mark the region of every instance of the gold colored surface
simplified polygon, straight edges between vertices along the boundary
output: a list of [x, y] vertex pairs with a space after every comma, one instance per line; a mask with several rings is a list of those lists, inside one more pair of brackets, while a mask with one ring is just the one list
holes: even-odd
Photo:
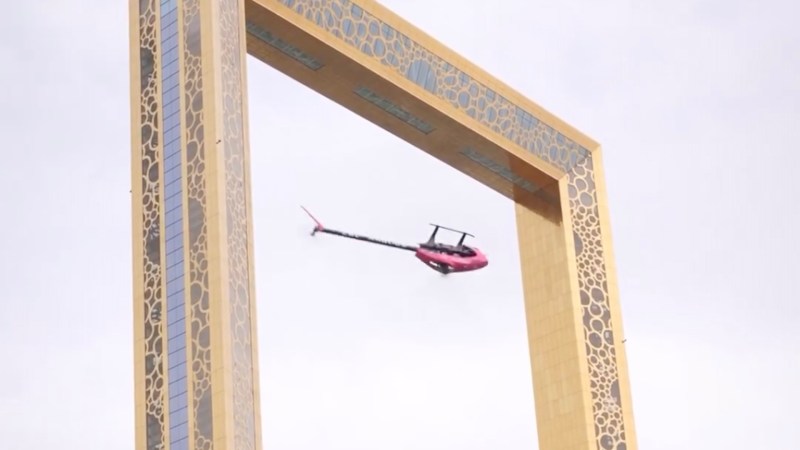
[[[514, 184], [458, 153], [469, 147], [506, 168], [520, 160], [526, 163], [516, 165], [525, 169], [518, 175], [548, 192], [550, 198], [557, 198], [554, 176], [563, 172], [542, 162], [534, 165], [535, 156], [519, 151], [510, 152], [492, 139], [497, 135], [475, 125], [474, 120], [454, 109], [442, 100], [432, 96], [412, 82], [390, 70], [351, 47], [327, 36], [325, 31], [313, 27], [306, 19], [298, 16], [278, 2], [262, 0], [245, 2], [247, 21], [265, 29], [318, 59], [325, 65], [318, 70], [314, 71], [248, 33], [248, 50], [250, 54], [341, 105], [423, 150], [460, 171], [476, 179], [509, 198], [514, 196]], [[389, 100], [414, 116], [430, 124], [435, 130], [427, 135], [355, 94], [354, 90], [363, 86]]]
[[630, 449], [635, 448], [636, 438], [634, 417], [626, 351], [623, 341], [625, 341], [616, 271], [615, 259], [613, 250], [609, 209], [602, 160], [602, 151], [599, 146], [593, 153], [593, 158], [595, 166], [595, 184], [602, 237], [602, 246], [604, 250], [604, 262], [606, 266], [606, 274], [608, 282], [608, 294], [612, 325], [613, 330], [619, 382], [624, 388], [620, 390], [622, 413]]
[[[192, 449], [261, 448], [246, 90], [244, 51], [516, 202], [515, 203], [540, 449], [636, 449], [636, 443], [619, 302], [599, 144], [374, 1], [314, 0], [181, 0], [181, 51], [185, 242], [187, 269], [187, 332], [189, 347]], [[150, 313], [164, 303], [162, 291], [147, 288], [163, 283], [163, 244], [148, 234], [154, 225], [162, 230], [160, 172], [148, 170], [161, 164], [160, 122], [148, 112], [159, 110], [160, 76], [140, 88], [139, 46], [151, 46], [159, 60], [156, 0], [131, 0], [133, 142], [134, 288], [137, 448], [146, 448], [146, 413], [160, 426], [152, 439], [167, 441], [164, 360], [160, 342], [163, 324]], [[322, 64], [311, 69], [255, 34], [266, 32]], [[375, 102], [390, 102], [403, 120], [376, 106]], [[149, 241], [158, 250], [155, 262], [144, 253]], [[188, 37], [199, 26], [200, 40]]]
[[518, 203], [516, 213], [526, 316], [533, 380], [539, 448], [552, 449], [593, 448], [594, 429], [593, 425], [583, 336], [580, 330], [581, 315], [574, 286], [577, 279], [570, 253], [569, 238], [569, 221], [553, 221]]
[[[260, 449], [260, 418], [256, 402], [258, 392], [257, 367], [254, 362], [255, 319], [251, 311], [254, 300], [250, 218], [246, 134], [243, 105], [246, 94], [244, 72], [243, 3], [239, 0], [212, 2], [185, 0], [177, 2], [176, 25], [179, 65], [181, 168], [183, 231], [186, 352], [188, 395], [188, 427], [190, 449], [234, 448]], [[170, 437], [166, 340], [166, 290], [164, 198], [164, 117], [161, 82], [162, 56], [158, 0], [130, 1], [132, 61], [132, 189], [134, 276], [135, 377], [137, 449], [168, 448]], [[142, 71], [140, 61], [151, 61], [150, 70]]]
[[[132, 103], [132, 196], [134, 288], [135, 354], [137, 421], [137, 448], [164, 447], [166, 440], [164, 346], [162, 317], [163, 313], [162, 261], [163, 257], [162, 245], [159, 237], [162, 233], [160, 173], [161, 149], [159, 133], [161, 125], [157, 110], [161, 91], [158, 61], [158, 2], [154, 0], [131, 1], [132, 28], [131, 41], [135, 62], [131, 67], [131, 85], [135, 90]], [[140, 55], [146, 52], [153, 56], [153, 63], [143, 68]]]
[[146, 347], [144, 327], [145, 304], [144, 299], [144, 259], [143, 236], [141, 170], [142, 166], [141, 101], [142, 94], [139, 79], [141, 68], [138, 49], [140, 45], [139, 12], [137, 3], [132, 1], [129, 4], [129, 41], [132, 49], [130, 56], [131, 84], [130, 88], [131, 118], [131, 202], [132, 214], [131, 218], [132, 232], [132, 279], [133, 301], [132, 307], [134, 334], [133, 340], [134, 374], [135, 434], [136, 449], [143, 450], [146, 439], [146, 407], [145, 368], [144, 364]]

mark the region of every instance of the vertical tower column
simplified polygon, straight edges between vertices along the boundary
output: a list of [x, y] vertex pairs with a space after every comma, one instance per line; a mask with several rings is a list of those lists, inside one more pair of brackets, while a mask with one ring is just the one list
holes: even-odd
[[622, 341], [622, 326], [615, 276], [599, 147], [574, 165], [559, 182], [561, 197], [561, 215], [542, 214], [522, 203], [516, 204], [516, 212], [536, 408], [537, 427], [540, 449], [564, 449], [633, 450], [637, 447], [635, 436], [626, 357]]
[[131, 0], [132, 196], [133, 221], [136, 435], [137, 449], [261, 449], [252, 250], [246, 101], [244, 14], [243, 0]]

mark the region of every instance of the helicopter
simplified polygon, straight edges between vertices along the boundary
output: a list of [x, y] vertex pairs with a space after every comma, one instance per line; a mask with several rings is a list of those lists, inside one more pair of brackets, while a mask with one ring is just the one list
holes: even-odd
[[[313, 236], [319, 232], [386, 246], [403, 250], [415, 252], [415, 256], [427, 266], [444, 275], [451, 273], [474, 271], [488, 266], [488, 258], [478, 248], [464, 245], [466, 236], [475, 237], [466, 232], [431, 223], [434, 229], [427, 241], [416, 245], [405, 245], [331, 229], [324, 227], [305, 207], [300, 206], [311, 218], [315, 224], [310, 236]], [[435, 238], [440, 229], [460, 233], [461, 237], [456, 245], [452, 245], [436, 242]]]

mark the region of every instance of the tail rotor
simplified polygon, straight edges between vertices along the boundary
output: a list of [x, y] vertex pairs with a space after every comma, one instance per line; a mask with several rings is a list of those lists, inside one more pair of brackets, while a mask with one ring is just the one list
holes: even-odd
[[315, 236], [316, 232], [323, 231], [324, 229], [323, 225], [303, 206], [300, 207], [309, 215], [309, 216], [315, 223], [315, 225], [311, 233], [311, 236]]

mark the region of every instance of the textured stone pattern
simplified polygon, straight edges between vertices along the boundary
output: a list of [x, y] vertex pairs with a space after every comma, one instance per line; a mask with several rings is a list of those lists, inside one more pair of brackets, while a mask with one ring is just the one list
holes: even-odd
[[359, 50], [364, 54], [379, 61], [465, 113], [478, 122], [560, 169], [567, 171], [587, 155], [588, 151], [517, 105], [471, 77], [463, 71], [449, 63], [348, 0], [279, 0], [286, 6], [328, 32], [336, 38]]
[[143, 229], [143, 263], [144, 340], [145, 402], [144, 409], [146, 429], [146, 449], [159, 450], [165, 448], [166, 432], [165, 428], [163, 331], [162, 326], [163, 296], [164, 292], [162, 287], [160, 181], [158, 62], [159, 50], [156, 30], [157, 20], [156, 0], [140, 0], [139, 5], [140, 106], [141, 136], [141, 197]]
[[227, 222], [227, 238], [229, 277], [229, 298], [231, 310], [231, 343], [233, 366], [232, 377], [233, 385], [234, 445], [237, 450], [251, 450], [256, 448], [255, 435], [255, 416], [252, 347], [251, 304], [248, 236], [247, 187], [245, 154], [243, 93], [244, 47], [240, 40], [243, 6], [242, 0], [219, 0], [222, 105], [223, 109], [223, 140], [225, 167], [225, 203]]
[[577, 263], [583, 325], [590, 380], [590, 384], [598, 449], [609, 450], [626, 450], [625, 429], [620, 396], [617, 362], [609, 302], [607, 281], [592, 159], [591, 156], [581, 161], [569, 174], [569, 184], [568, 189]]
[[203, 90], [200, 0], [184, 0], [182, 11], [183, 16], [184, 98], [184, 119], [186, 126], [186, 162], [189, 250], [188, 269], [189, 273], [190, 329], [190, 365], [192, 373], [192, 407], [190, 416], [194, 426], [193, 440], [195, 450], [209, 450], [213, 448], [211, 367], [209, 269], [208, 257], [206, 163], [204, 132]]

